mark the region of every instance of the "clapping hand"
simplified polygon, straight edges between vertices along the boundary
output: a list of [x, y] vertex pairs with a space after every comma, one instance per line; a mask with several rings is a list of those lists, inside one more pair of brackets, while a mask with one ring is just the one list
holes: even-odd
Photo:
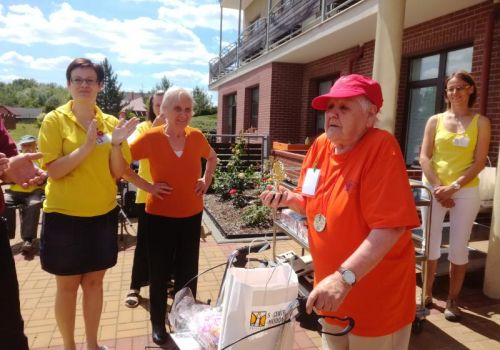
[[112, 133], [112, 139], [111, 141], [112, 145], [119, 145], [129, 137], [134, 131], [136, 127], [139, 122], [138, 118], [135, 117], [128, 120], [124, 119], [120, 119], [119, 123], [117, 125], [114, 129]]

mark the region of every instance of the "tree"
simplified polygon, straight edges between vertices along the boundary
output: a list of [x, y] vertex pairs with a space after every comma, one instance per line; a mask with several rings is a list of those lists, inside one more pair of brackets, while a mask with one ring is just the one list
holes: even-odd
[[213, 108], [212, 107], [211, 97], [204, 90], [197, 86], [195, 86], [192, 92], [195, 106], [194, 107], [194, 115], [198, 115], [211, 114]]
[[48, 105], [47, 101], [51, 100], [49, 106], [56, 107], [66, 102], [70, 97], [70, 96], [66, 88], [53, 83], [39, 83], [32, 79], [17, 79], [9, 83], [0, 83], [0, 104], [16, 107], [30, 107], [34, 108], [45, 107]]
[[97, 105], [101, 108], [103, 112], [117, 116], [121, 110], [122, 102], [124, 94], [121, 90], [121, 83], [118, 83], [117, 76], [113, 71], [112, 67], [106, 57], [102, 63], [101, 63], [104, 71], [103, 86], [97, 97]]
[[172, 82], [165, 76], [164, 75], [161, 79], [160, 83], [156, 84], [154, 89], [151, 91], [151, 95], [152, 95], [157, 91], [161, 90], [166, 91], [172, 86], [173, 86]]

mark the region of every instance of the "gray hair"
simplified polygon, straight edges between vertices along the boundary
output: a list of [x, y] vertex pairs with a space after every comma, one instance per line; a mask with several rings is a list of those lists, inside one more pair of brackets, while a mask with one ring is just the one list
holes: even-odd
[[359, 104], [363, 111], [364, 112], [366, 113], [372, 105], [375, 105], [364, 95], [354, 97]]
[[160, 109], [161, 110], [170, 106], [174, 103], [179, 100], [182, 95], [186, 96], [190, 99], [193, 106], [194, 108], [194, 100], [191, 92], [184, 88], [173, 86], [175, 87], [170, 87], [165, 93], [163, 97]]

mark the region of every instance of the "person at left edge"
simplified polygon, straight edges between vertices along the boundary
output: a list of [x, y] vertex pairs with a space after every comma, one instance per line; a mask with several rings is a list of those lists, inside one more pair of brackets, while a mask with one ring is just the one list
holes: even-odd
[[[28, 350], [28, 340], [24, 333], [24, 322], [21, 315], [19, 295], [19, 287], [13, 258], [5, 224], [0, 226], [0, 285], [2, 289], [2, 293], [0, 293], [0, 331], [1, 347], [7, 349]], [[8, 133], [3, 123], [3, 119], [0, 119], [0, 181], [9, 183], [14, 182], [25, 187], [32, 185], [41, 185], [45, 180], [46, 174], [38, 168], [34, 166], [33, 161], [41, 157], [41, 153], [26, 153], [17, 155], [17, 149], [14, 142]], [[3, 194], [0, 190], [0, 215], [4, 208], [4, 201]]]
[[41, 238], [40, 255], [42, 268], [55, 276], [57, 285], [55, 304], [55, 314], [58, 327], [62, 336], [65, 350], [76, 350], [74, 335], [77, 294], [80, 285], [83, 291], [83, 312], [88, 350], [107, 349], [97, 344], [97, 334], [103, 302], [103, 280], [106, 270], [116, 264], [118, 248], [117, 244], [118, 214], [116, 199], [117, 188], [116, 180], [122, 176], [130, 160], [130, 153], [126, 139], [132, 134], [138, 122], [136, 118], [120, 121], [112, 116], [104, 113], [96, 106], [96, 97], [102, 86], [104, 74], [102, 66], [84, 58], [77, 58], [70, 63], [66, 71], [67, 86], [73, 100], [45, 115], [39, 134], [39, 144], [43, 157], [42, 165], [48, 172]]

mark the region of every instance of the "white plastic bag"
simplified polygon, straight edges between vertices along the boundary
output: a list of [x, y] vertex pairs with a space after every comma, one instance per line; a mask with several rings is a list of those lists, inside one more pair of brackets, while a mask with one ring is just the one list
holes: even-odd
[[220, 307], [212, 307], [208, 305], [196, 303], [189, 288], [182, 288], [175, 296], [171, 311], [168, 316], [171, 324], [174, 328], [176, 333], [180, 333], [189, 334], [200, 344], [203, 349], [212, 350], [216, 350], [219, 340], [222, 318]]
[[[249, 269], [229, 267], [224, 284], [221, 303], [222, 311], [222, 323], [218, 349], [222, 349], [248, 335], [280, 323], [284, 321], [286, 311], [288, 306], [298, 296], [298, 277], [288, 263], [274, 267]], [[289, 331], [294, 324], [290, 323], [260, 333], [240, 341], [227, 349], [236, 350], [275, 350], [278, 343], [281, 349], [293, 349], [293, 332]]]

